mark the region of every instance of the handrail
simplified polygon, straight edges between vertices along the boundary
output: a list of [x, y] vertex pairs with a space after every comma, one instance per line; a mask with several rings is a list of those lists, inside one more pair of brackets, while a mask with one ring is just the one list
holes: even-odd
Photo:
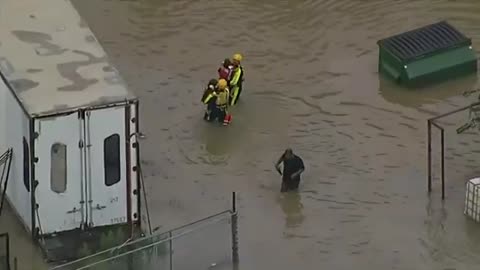
[[[8, 181], [10, 173], [11, 166], [13, 153], [13, 148], [9, 148], [0, 158], [0, 164], [5, 162], [2, 172], [0, 176], [0, 190], [1, 194], [0, 201], [0, 216], [1, 214], [3, 209], [4, 201], [6, 195], [6, 191], [8, 186]], [[3, 184], [3, 179], [5, 176], [5, 184]], [[1, 190], [3, 187], [3, 191]]]
[[11, 157], [13, 150], [14, 149], [10, 148], [8, 150], [1, 155], [0, 156], [0, 163], [4, 162], [4, 161], [10, 157]]

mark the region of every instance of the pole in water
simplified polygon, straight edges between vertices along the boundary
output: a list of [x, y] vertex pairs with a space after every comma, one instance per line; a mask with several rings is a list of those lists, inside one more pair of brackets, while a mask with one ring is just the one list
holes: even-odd
[[235, 213], [236, 213], [236, 192], [232, 192], [232, 212]]
[[427, 143], [428, 144], [427, 149], [427, 156], [428, 162], [427, 160], [428, 166], [428, 172], [427, 187], [429, 194], [432, 190], [432, 179], [431, 170], [432, 162], [431, 143], [431, 122], [432, 121], [428, 120], [427, 130], [428, 134]]
[[237, 265], [239, 261], [238, 246], [238, 215], [236, 207], [236, 193], [232, 191], [232, 206], [231, 221], [232, 251], [232, 260], [234, 265]]
[[444, 131], [442, 128], [441, 133], [441, 171], [442, 189], [442, 200], [446, 199], [445, 198], [445, 165], [444, 163], [445, 159], [444, 152], [445, 148], [444, 141]]

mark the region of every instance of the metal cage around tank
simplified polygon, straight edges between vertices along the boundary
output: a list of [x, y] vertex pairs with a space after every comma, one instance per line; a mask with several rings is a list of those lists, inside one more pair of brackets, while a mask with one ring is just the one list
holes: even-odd
[[[432, 133], [432, 128], [436, 128], [440, 130], [441, 158], [441, 163], [440, 167], [441, 173], [441, 184], [442, 200], [446, 199], [445, 198], [445, 179], [446, 181], [445, 172], [445, 131], [444, 127], [439, 124], [438, 121], [439, 120], [446, 117], [463, 111], [470, 110], [480, 107], [480, 100], [467, 106], [462, 107], [440, 115], [431, 118], [427, 120], [427, 187], [429, 194], [432, 190]], [[457, 129], [457, 133], [461, 133], [459, 130], [463, 128], [463, 126]]]

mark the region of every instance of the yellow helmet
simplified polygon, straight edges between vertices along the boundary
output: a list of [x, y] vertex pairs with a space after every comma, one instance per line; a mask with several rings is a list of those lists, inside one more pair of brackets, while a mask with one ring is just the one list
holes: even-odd
[[233, 55], [233, 60], [240, 62], [241, 62], [243, 58], [241, 54], [237, 53]]
[[224, 79], [220, 79], [217, 84], [217, 86], [218, 88], [223, 90], [224, 89], [228, 86], [228, 84], [226, 80]]

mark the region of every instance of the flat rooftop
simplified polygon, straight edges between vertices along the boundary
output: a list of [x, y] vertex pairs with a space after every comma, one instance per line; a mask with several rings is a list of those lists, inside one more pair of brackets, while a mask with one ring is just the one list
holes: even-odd
[[41, 116], [75, 109], [136, 99], [134, 95], [130, 92], [118, 72], [109, 61], [105, 52], [90, 29], [82, 19], [69, 0], [0, 0], [0, 72], [27, 111], [32, 116]]

